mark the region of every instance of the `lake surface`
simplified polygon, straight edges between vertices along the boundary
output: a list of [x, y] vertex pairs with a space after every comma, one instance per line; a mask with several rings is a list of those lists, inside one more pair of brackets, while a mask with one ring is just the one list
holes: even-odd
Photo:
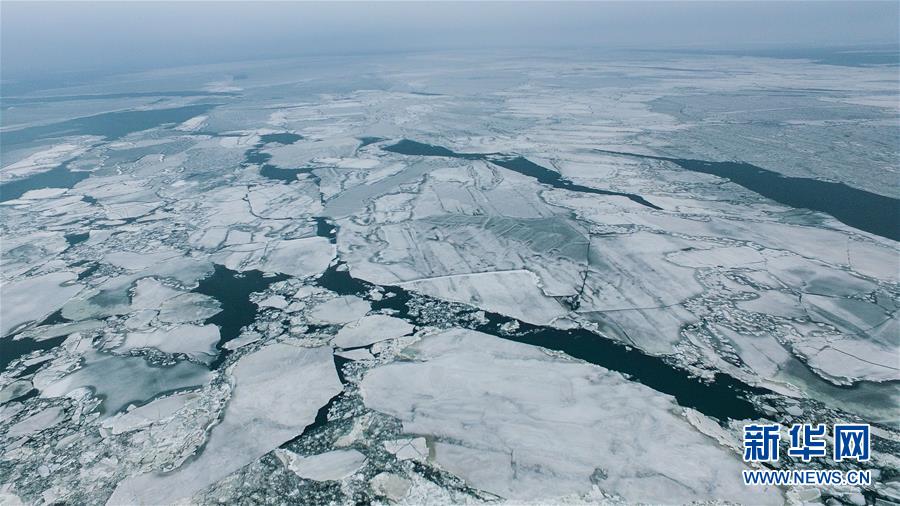
[[757, 194], [788, 206], [822, 212], [851, 227], [900, 242], [900, 200], [851, 187], [845, 184], [814, 179], [787, 176], [743, 162], [714, 162], [701, 160], [660, 157], [612, 151], [595, 150], [599, 152], [640, 158], [667, 161], [689, 171], [713, 175], [727, 179]]

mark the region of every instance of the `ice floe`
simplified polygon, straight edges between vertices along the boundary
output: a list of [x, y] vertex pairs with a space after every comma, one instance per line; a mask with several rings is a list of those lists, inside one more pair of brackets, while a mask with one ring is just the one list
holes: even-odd
[[309, 312], [309, 319], [315, 323], [336, 324], [342, 324], [357, 320], [369, 312], [371, 308], [370, 304], [365, 300], [355, 296], [343, 296], [328, 300], [317, 305]]
[[67, 301], [82, 291], [83, 286], [74, 282], [77, 276], [70, 272], [54, 272], [3, 283], [0, 292], [3, 302], [0, 306], [0, 335], [5, 335], [22, 324], [38, 320], [61, 308]]
[[376, 314], [364, 317], [352, 323], [346, 325], [339, 330], [332, 342], [336, 346], [342, 348], [353, 348], [365, 346], [381, 341], [407, 335], [413, 331], [414, 326], [401, 319], [385, 315]]
[[299, 434], [314, 420], [318, 409], [341, 390], [332, 358], [331, 350], [327, 348], [301, 348], [284, 344], [272, 344], [242, 358], [233, 368], [234, 391], [220, 422], [211, 429], [207, 442], [198, 456], [172, 472], [147, 474], [127, 478], [119, 484], [106, 504], [148, 504], [171, 503], [179, 499], [186, 499]]
[[405, 433], [434, 436], [434, 459], [445, 469], [464, 478], [470, 485], [512, 500], [547, 500], [573, 493], [586, 494], [595, 485], [630, 502], [672, 503], [714, 499], [757, 504], [779, 504], [784, 500], [774, 488], [748, 488], [740, 482], [741, 457], [694, 430], [672, 399], [602, 368], [553, 357], [536, 348], [471, 331], [453, 330], [425, 338], [406, 350], [416, 362], [397, 362], [373, 369], [360, 384], [366, 405], [401, 419]]
[[302, 456], [286, 450], [277, 450], [276, 454], [285, 464], [288, 468], [302, 478], [317, 481], [329, 481], [340, 480], [356, 472], [365, 464], [366, 458], [363, 454], [355, 450], [336, 450], [312, 456]]

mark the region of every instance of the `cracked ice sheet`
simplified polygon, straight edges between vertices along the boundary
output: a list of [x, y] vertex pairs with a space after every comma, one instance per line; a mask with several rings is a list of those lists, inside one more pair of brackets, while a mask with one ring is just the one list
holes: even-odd
[[672, 398], [626, 380], [621, 375], [597, 366], [550, 356], [537, 347], [516, 343], [473, 331], [455, 329], [425, 338], [405, 350], [416, 362], [395, 362], [371, 370], [360, 384], [365, 406], [401, 419], [404, 433], [436, 437], [434, 459], [445, 469], [463, 478], [471, 486], [514, 500], [548, 500], [568, 494], [589, 494], [592, 483], [631, 502], [678, 503], [715, 499], [755, 504], [780, 504], [783, 500], [776, 489], [747, 487], [739, 480], [743, 466], [738, 456], [693, 428]]
[[128, 478], [121, 482], [106, 503], [110, 505], [126, 504], [170, 504], [180, 499], [186, 499], [260, 457], [301, 433], [305, 427], [314, 421], [317, 411], [342, 390], [329, 347], [301, 348], [277, 342], [241, 358], [231, 371], [235, 387], [221, 422], [212, 428], [206, 444], [200, 454], [172, 472], [144, 474]]
[[567, 310], [554, 299], [548, 297], [540, 290], [538, 277], [529, 271], [515, 271], [491, 272], [446, 276], [399, 283], [404, 288], [438, 298], [472, 305], [493, 312], [510, 316], [529, 323], [540, 325], [546, 325], [567, 314]]

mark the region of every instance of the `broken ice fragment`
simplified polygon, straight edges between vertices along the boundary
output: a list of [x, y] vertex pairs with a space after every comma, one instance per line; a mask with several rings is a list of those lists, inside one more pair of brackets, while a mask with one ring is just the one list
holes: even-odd
[[365, 464], [366, 456], [355, 450], [336, 450], [316, 455], [305, 457], [286, 450], [278, 450], [276, 454], [292, 472], [303, 478], [316, 481], [327, 481], [340, 480], [355, 473]]
[[412, 332], [414, 326], [401, 319], [385, 315], [377, 314], [364, 317], [355, 322], [348, 324], [341, 329], [333, 340], [333, 344], [341, 348], [352, 348], [366, 346], [381, 341], [403, 336]]

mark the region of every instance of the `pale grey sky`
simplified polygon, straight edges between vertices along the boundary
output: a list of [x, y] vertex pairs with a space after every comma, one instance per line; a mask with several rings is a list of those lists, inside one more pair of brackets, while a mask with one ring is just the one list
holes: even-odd
[[900, 2], [728, 2], [499, 2], [434, 3], [430, 2], [365, 3], [347, 2], [20, 2], [0, 1], [0, 63], [4, 79], [33, 76], [60, 71], [134, 69], [300, 55], [368, 53], [441, 49], [585, 47], [608, 48], [622, 47], [665, 48], [690, 46], [720, 49], [762, 45], [792, 45], [823, 46], [866, 44], [897, 44]]

